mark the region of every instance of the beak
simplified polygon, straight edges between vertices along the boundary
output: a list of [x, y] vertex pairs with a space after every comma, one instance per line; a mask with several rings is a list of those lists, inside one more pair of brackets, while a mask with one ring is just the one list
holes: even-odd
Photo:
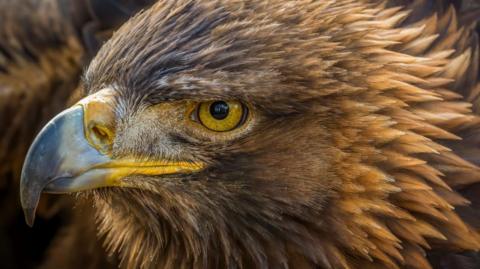
[[100, 186], [106, 184], [98, 177], [93, 178], [83, 176], [74, 181], [69, 179], [78, 174], [84, 169], [99, 163], [109, 162], [109, 158], [90, 146], [87, 140], [80, 134], [84, 134], [83, 127], [83, 111], [82, 107], [77, 105], [60, 113], [46, 125], [34, 141], [29, 150], [22, 170], [20, 191], [22, 207], [23, 207], [27, 224], [33, 225], [36, 207], [39, 201], [40, 196], [43, 190], [53, 192], [59, 192], [77, 191], [95, 186]]
[[35, 139], [28, 152], [22, 170], [20, 191], [21, 201], [27, 224], [33, 226], [35, 212], [42, 192], [53, 193], [69, 193], [110, 186], [128, 187], [121, 179], [132, 174], [149, 175], [158, 175], [193, 172], [202, 169], [202, 165], [198, 163], [161, 160], [144, 162], [131, 159], [111, 159], [110, 152], [114, 137], [114, 111], [110, 95], [100, 91], [98, 95], [88, 97], [72, 107], [60, 113], [43, 128]]

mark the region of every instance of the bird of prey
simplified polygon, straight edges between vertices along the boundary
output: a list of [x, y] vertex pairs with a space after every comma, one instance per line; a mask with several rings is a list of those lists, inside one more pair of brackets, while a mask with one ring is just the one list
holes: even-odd
[[[328, 1], [181, 0], [161, 1], [130, 19], [102, 46], [83, 74], [81, 100], [56, 116], [44, 127], [30, 147], [23, 166], [20, 193], [27, 221], [31, 225], [41, 193], [76, 193], [75, 197], [94, 208], [97, 231], [107, 250], [125, 268], [398, 268], [424, 269], [429, 268], [478, 268], [480, 263], [480, 162], [479, 155], [480, 121], [479, 46], [476, 20], [479, 14], [474, 1], [430, 1], [334, 0]], [[62, 250], [74, 254], [82, 245]]]

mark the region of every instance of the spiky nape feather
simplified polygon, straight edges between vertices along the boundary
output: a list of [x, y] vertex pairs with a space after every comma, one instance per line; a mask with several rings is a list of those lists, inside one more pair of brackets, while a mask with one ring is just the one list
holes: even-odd
[[[478, 38], [473, 24], [460, 24], [454, 7], [415, 18], [408, 8], [390, 7], [376, 1], [261, 1], [195, 1], [161, 2], [125, 24], [101, 50], [86, 73], [86, 88], [91, 92], [113, 84], [125, 99], [122, 114], [141, 106], [140, 101], [153, 103], [197, 96], [215, 98], [233, 97], [245, 100], [257, 107], [265, 119], [247, 138], [224, 146], [215, 158], [218, 165], [199, 176], [200, 180], [188, 180], [179, 185], [178, 178], [157, 180], [147, 179], [131, 179], [140, 189], [107, 189], [92, 192], [101, 234], [106, 237], [106, 244], [112, 253], [119, 253], [123, 266], [130, 268], [393, 268], [431, 268], [425, 256], [428, 249], [480, 250], [480, 235], [456, 213], [456, 207], [468, 206], [469, 202], [455, 190], [480, 181], [476, 160], [465, 147], [477, 131], [480, 121], [476, 114], [479, 97], [478, 70]], [[204, 152], [195, 152], [210, 161], [213, 154], [207, 146]], [[120, 154], [127, 152], [118, 144]], [[132, 125], [124, 121], [122, 129]]]

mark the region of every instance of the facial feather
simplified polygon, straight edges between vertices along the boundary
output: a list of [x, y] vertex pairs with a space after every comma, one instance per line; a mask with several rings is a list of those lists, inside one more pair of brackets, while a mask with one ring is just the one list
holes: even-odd
[[[124, 25], [100, 51], [86, 72], [85, 83], [88, 94], [110, 86], [120, 94], [114, 155], [134, 154], [153, 157], [165, 155], [204, 161], [208, 166], [197, 174], [155, 177], [133, 176], [126, 178], [136, 189], [101, 189], [90, 192], [97, 210], [101, 234], [105, 235], [108, 249], [119, 252], [124, 266], [150, 268], [321, 268], [430, 268], [424, 251], [432, 246], [477, 251], [480, 247], [479, 235], [455, 213], [454, 206], [467, 204], [451, 187], [455, 181], [450, 165], [461, 162], [475, 183], [478, 168], [448, 148], [463, 130], [469, 130], [478, 119], [456, 89], [465, 83], [469, 68], [477, 64], [478, 48], [470, 27], [462, 32], [456, 28], [455, 10], [433, 15], [419, 22], [407, 23], [408, 11], [376, 4], [348, 0], [295, 3], [286, 0], [269, 3], [249, 1], [193, 1], [159, 2]], [[250, 105], [253, 119], [248, 128], [230, 136], [204, 135], [181, 124], [185, 118], [182, 108], [183, 101], [239, 100]], [[438, 35], [443, 26], [449, 26], [452, 34], [447, 37]], [[168, 104], [178, 104], [178, 110], [168, 110]]]

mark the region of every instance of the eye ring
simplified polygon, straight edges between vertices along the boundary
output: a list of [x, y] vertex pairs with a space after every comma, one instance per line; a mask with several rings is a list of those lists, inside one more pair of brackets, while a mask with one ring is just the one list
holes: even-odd
[[218, 132], [226, 132], [231, 131], [241, 126], [246, 121], [248, 113], [247, 107], [238, 101], [231, 100], [227, 101], [221, 100], [214, 100], [212, 101], [202, 102], [197, 104], [192, 114], [193, 119], [211, 131]]

